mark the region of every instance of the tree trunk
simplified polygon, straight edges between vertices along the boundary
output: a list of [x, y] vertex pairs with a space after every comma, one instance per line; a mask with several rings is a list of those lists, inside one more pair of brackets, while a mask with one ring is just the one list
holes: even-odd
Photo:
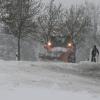
[[73, 34], [71, 34], [71, 37], [73, 45], [73, 52], [72, 63], [76, 63], [76, 43], [75, 43], [73, 35], [74, 33], [72, 31]]
[[76, 45], [77, 44], [73, 43], [73, 48], [74, 46], [73, 50], [73, 54], [72, 63], [76, 63]]
[[21, 45], [20, 47], [21, 37], [20, 32], [19, 30], [18, 37], [18, 61], [22, 60], [21, 59], [20, 50]]
[[20, 50], [21, 45], [20, 47], [21, 37], [21, 33], [22, 21], [22, 8], [23, 10], [22, 5], [23, 0], [19, 0], [19, 21], [18, 34], [18, 61], [22, 60], [21, 59]]
[[76, 45], [74, 45], [74, 54], [73, 63], [76, 63]]

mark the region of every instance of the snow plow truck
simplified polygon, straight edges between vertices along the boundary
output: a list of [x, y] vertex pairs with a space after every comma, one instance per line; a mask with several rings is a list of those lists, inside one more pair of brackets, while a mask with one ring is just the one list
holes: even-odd
[[47, 44], [46, 42], [43, 46], [45, 50], [44, 54], [43, 52], [42, 54], [40, 51], [39, 56], [41, 60], [45, 60], [56, 61], [69, 62], [73, 63], [74, 62], [75, 54], [74, 56], [75, 53], [74, 44], [70, 36], [71, 35], [64, 36], [66, 35], [54, 35], [52, 36], [51, 36], [49, 40], [48, 39]]

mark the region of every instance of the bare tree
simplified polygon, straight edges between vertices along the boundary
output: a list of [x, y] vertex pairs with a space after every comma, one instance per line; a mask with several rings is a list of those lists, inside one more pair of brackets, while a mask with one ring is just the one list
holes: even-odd
[[21, 38], [23, 38], [25, 36], [29, 35], [27, 34], [31, 34], [35, 33], [35, 30], [37, 26], [35, 22], [36, 17], [39, 13], [41, 6], [41, 2], [38, 0], [1, 0], [1, 16], [2, 14], [1, 18], [4, 23], [7, 27], [9, 31], [10, 34], [12, 34], [17, 37], [18, 41], [18, 60], [20, 60], [20, 47], [21, 45], [20, 46]]
[[[91, 17], [92, 21], [91, 20], [92, 24], [92, 28], [93, 30], [91, 35], [90, 33], [92, 41], [95, 40], [95, 42], [97, 42], [100, 46], [100, 41], [99, 37], [100, 39], [99, 34], [100, 22], [99, 18], [100, 20], [100, 7], [95, 5], [92, 3], [85, 2], [85, 5], [88, 13]], [[93, 44], [93, 43], [92, 42], [92, 44]]]
[[59, 26], [61, 25], [62, 21], [62, 5], [60, 4], [57, 6], [55, 5], [54, 0], [51, 0], [48, 6], [45, 6], [44, 10], [43, 11], [43, 12], [38, 19], [39, 25], [41, 30], [42, 38], [43, 36], [43, 41], [46, 42], [49, 40], [50, 40], [50, 35], [53, 34], [58, 33], [62, 33], [59, 31], [61, 31]]
[[65, 13], [65, 17], [64, 21], [65, 21], [64, 25], [66, 29], [66, 32], [70, 35], [70, 39], [73, 43], [75, 48], [74, 53], [75, 51], [74, 58], [74, 63], [76, 60], [76, 56], [75, 58], [77, 44], [79, 43], [79, 40], [83, 40], [82, 39], [81, 35], [88, 32], [91, 28], [91, 20], [90, 16], [86, 13], [86, 8], [85, 7], [81, 5], [82, 6], [72, 6], [68, 9], [67, 9]]

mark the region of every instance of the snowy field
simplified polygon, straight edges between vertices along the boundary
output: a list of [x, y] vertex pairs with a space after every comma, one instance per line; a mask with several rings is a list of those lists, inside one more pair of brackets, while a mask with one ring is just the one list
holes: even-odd
[[99, 97], [100, 89], [100, 63], [99, 63], [81, 62], [76, 64], [56, 62], [27, 62], [21, 61], [23, 62], [7, 61], [0, 61], [0, 100], [100, 100], [100, 95]]

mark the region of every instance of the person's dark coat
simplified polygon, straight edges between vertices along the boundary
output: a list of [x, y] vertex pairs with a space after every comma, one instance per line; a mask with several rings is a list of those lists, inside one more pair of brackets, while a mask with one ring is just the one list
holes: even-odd
[[98, 54], [99, 56], [99, 51], [96, 46], [95, 44], [92, 51], [92, 56], [91, 61], [96, 62], [96, 55]]

